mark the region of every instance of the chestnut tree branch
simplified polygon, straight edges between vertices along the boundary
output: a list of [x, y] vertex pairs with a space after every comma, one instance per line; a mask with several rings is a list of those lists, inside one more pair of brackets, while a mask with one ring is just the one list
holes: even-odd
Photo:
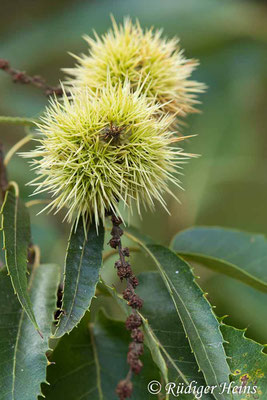
[[29, 75], [24, 71], [22, 71], [12, 68], [7, 60], [3, 59], [0, 59], [0, 69], [10, 75], [14, 83], [29, 84], [30, 84], [43, 90], [44, 94], [48, 96], [54, 94], [57, 96], [61, 96], [63, 95], [63, 91], [62, 87], [58, 86], [52, 86], [47, 84], [44, 78], [38, 75], [31, 76]]

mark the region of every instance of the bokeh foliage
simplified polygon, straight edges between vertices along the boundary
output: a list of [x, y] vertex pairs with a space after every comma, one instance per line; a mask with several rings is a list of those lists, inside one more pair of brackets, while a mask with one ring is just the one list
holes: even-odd
[[[79, 53], [86, 50], [86, 44], [81, 38], [82, 33], [91, 34], [93, 27], [98, 33], [105, 32], [110, 24], [110, 12], [119, 20], [125, 15], [139, 18], [142, 25], [163, 27], [166, 36], [178, 35], [188, 57], [200, 58], [201, 66], [195, 74], [195, 78], [206, 83], [210, 89], [202, 97], [201, 113], [188, 118], [184, 133], [199, 135], [185, 144], [189, 151], [201, 154], [201, 158], [192, 161], [186, 166], [183, 181], [186, 192], [178, 193], [183, 205], [178, 205], [170, 198], [171, 218], [160, 210], [155, 214], [147, 214], [142, 221], [132, 220], [160, 242], [168, 243], [174, 234], [181, 229], [197, 224], [231, 227], [267, 234], [267, 197], [266, 152], [267, 142], [265, 130], [267, 119], [265, 108], [267, 93], [266, 51], [267, 33], [267, 9], [262, 2], [230, 0], [131, 0], [68, 1], [16, 0], [15, 4], [2, 0], [0, 20], [0, 56], [9, 60], [13, 66], [33, 74], [40, 74], [53, 84], [64, 77], [59, 68], [72, 66], [74, 62], [67, 52]], [[202, 278], [201, 285], [209, 292], [212, 302], [218, 306], [218, 314], [231, 314], [227, 322], [243, 328], [250, 325], [248, 335], [266, 343], [266, 320], [264, 313], [265, 295], [227, 277], [197, 267]], [[61, 223], [62, 216], [34, 216], [40, 208], [36, 207], [31, 210], [33, 226], [33, 239], [42, 247], [42, 262], [63, 262], [69, 226]], [[0, 101], [0, 115], [33, 116], [39, 114], [47, 103], [47, 99], [35, 88], [14, 85], [6, 75], [1, 72], [0, 77], [1, 96]], [[25, 200], [32, 190], [24, 185], [33, 176], [24, 160], [16, 156], [9, 165], [9, 177], [19, 182]], [[7, 149], [25, 134], [22, 128], [1, 126], [0, 136]], [[221, 282], [228, 291], [228, 296], [220, 296]], [[142, 263], [140, 269], [148, 269], [151, 265]]]

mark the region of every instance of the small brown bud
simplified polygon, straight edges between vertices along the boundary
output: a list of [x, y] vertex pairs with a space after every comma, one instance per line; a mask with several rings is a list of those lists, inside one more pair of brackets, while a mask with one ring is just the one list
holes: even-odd
[[133, 330], [140, 327], [142, 325], [142, 321], [141, 317], [137, 314], [131, 314], [127, 319], [125, 325], [127, 330]]
[[129, 306], [135, 309], [141, 309], [143, 304], [143, 300], [138, 296], [136, 294], [132, 296], [128, 303]]
[[116, 240], [120, 241], [120, 237], [123, 235], [123, 231], [119, 226], [115, 225], [114, 224], [111, 232], [111, 235], [113, 239], [118, 239]]
[[127, 361], [130, 366], [132, 363], [138, 359], [138, 357], [136, 353], [134, 352], [136, 351], [129, 351], [127, 355]]
[[121, 218], [117, 217], [114, 215], [112, 215], [112, 221], [113, 225], [119, 226], [122, 222]]
[[115, 267], [117, 268], [121, 268], [122, 266], [122, 264], [120, 260], [119, 260], [115, 262]]
[[129, 351], [127, 357], [127, 361], [130, 366], [132, 371], [137, 374], [140, 372], [143, 366], [143, 364], [140, 359], [139, 361], [138, 354], [134, 349], [133, 351]]
[[142, 355], [144, 351], [144, 347], [143, 343], [131, 342], [129, 345], [129, 351], [131, 351], [135, 352], [138, 357]]
[[122, 249], [122, 252], [125, 257], [129, 257], [130, 256], [130, 252], [128, 247], [126, 247]]
[[132, 273], [132, 271], [130, 266], [127, 262], [125, 267], [123, 266], [119, 268], [118, 267], [117, 274], [121, 280], [124, 278], [126, 279], [131, 277]]
[[18, 72], [13, 75], [13, 80], [15, 83], [18, 82], [25, 84], [29, 83], [30, 81], [26, 74], [23, 72]]
[[139, 329], [134, 329], [132, 332], [131, 336], [135, 342], [139, 343], [143, 343], [144, 341], [144, 336], [143, 332]]
[[143, 362], [142, 364], [141, 360], [137, 359], [138, 360], [134, 360], [130, 365], [131, 369], [135, 374], [139, 374], [143, 366]]
[[110, 239], [109, 244], [112, 248], [116, 249], [118, 246], [120, 242], [120, 239], [116, 238], [115, 239], [114, 237]]
[[132, 289], [128, 288], [126, 288], [123, 292], [123, 298], [128, 301], [130, 300], [134, 293]]
[[139, 282], [137, 278], [133, 275], [129, 280], [129, 283], [134, 287], [132, 288], [136, 288], [139, 284]]
[[115, 237], [119, 237], [123, 235], [123, 230], [118, 226], [113, 226], [111, 233], [112, 236]]
[[62, 96], [63, 94], [63, 89], [60, 87], [56, 88], [53, 90], [52, 88], [53, 94], [54, 92], [56, 96]]
[[[133, 346], [133, 350], [130, 350], [127, 355], [127, 361], [129, 365], [133, 365], [139, 358], [139, 354], [140, 355], [134, 347]], [[138, 344], [133, 342], [133, 343], [135, 346]]]
[[9, 63], [8, 61], [4, 59], [0, 59], [0, 69], [5, 70], [9, 68]]
[[120, 400], [123, 400], [127, 398], [130, 398], [132, 394], [133, 388], [132, 382], [131, 382], [127, 380], [121, 380], [118, 384], [116, 389], [116, 393], [118, 396]]

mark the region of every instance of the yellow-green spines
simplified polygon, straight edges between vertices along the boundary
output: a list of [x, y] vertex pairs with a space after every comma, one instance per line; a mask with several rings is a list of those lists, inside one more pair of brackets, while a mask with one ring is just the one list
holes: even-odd
[[155, 198], [166, 208], [162, 193], [170, 191], [167, 185], [169, 180], [179, 185], [178, 179], [173, 176], [175, 165], [182, 162], [188, 156], [172, 143], [178, 140], [169, 129], [174, 117], [166, 115], [159, 118], [154, 118], [160, 107], [153, 101], [149, 103], [145, 94], [140, 93], [143, 89], [139, 87], [133, 93], [129, 82], [125, 80], [123, 84], [119, 83], [114, 86], [109, 80], [106, 86], [98, 90], [97, 95], [87, 87], [76, 90], [68, 98], [65, 94], [62, 101], [52, 100], [37, 128], [42, 135], [39, 146], [26, 157], [32, 157], [38, 177], [32, 184], [37, 186], [36, 193], [47, 191], [52, 195], [52, 200], [48, 207], [56, 211], [66, 206], [68, 210], [66, 217], [70, 220], [74, 217], [84, 216], [85, 220], [94, 218], [97, 225], [100, 217], [104, 218], [106, 210], [111, 210], [119, 216], [119, 201], [131, 210], [132, 203], [136, 203], [139, 213], [142, 205], [153, 208]]
[[75, 68], [64, 69], [72, 78], [68, 81], [76, 87], [87, 86], [95, 91], [100, 87], [105, 86], [109, 75], [113, 85], [128, 79], [133, 90], [143, 83], [143, 90], [150, 100], [155, 100], [165, 106], [160, 111], [170, 111], [181, 117], [195, 111], [197, 93], [204, 91], [204, 85], [190, 79], [191, 74], [198, 64], [197, 60], [189, 60], [185, 58], [176, 38], [169, 40], [162, 37], [162, 32], [158, 30], [142, 30], [138, 22], [134, 23], [127, 17], [122, 25], [117, 25], [113, 19], [113, 28], [100, 38], [95, 33], [95, 39], [86, 36], [85, 39], [90, 46], [89, 55], [74, 56], [78, 62]]

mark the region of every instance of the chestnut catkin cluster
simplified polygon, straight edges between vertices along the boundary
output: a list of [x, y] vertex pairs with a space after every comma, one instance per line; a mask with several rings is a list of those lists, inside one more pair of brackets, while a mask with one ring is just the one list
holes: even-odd
[[127, 286], [123, 293], [123, 297], [127, 302], [128, 306], [133, 310], [126, 320], [126, 327], [131, 333], [132, 341], [129, 346], [129, 350], [127, 356], [127, 361], [130, 367], [129, 373], [125, 380], [120, 381], [117, 387], [116, 391], [120, 400], [123, 400], [131, 396], [132, 392], [131, 373], [139, 374], [143, 366], [140, 356], [142, 356], [144, 349], [144, 335], [141, 329], [142, 321], [141, 316], [137, 313], [142, 307], [143, 303], [142, 299], [135, 293], [135, 289], [138, 285], [138, 280], [133, 273], [129, 261], [125, 260], [131, 256], [128, 247], [122, 248], [121, 237], [123, 235], [123, 231], [121, 227], [122, 220], [114, 215], [112, 217], [112, 225], [111, 238], [109, 242], [110, 246], [115, 249], [118, 249], [119, 256], [119, 260], [115, 262], [115, 267], [117, 270], [117, 274], [121, 281], [125, 280], [127, 282]]

